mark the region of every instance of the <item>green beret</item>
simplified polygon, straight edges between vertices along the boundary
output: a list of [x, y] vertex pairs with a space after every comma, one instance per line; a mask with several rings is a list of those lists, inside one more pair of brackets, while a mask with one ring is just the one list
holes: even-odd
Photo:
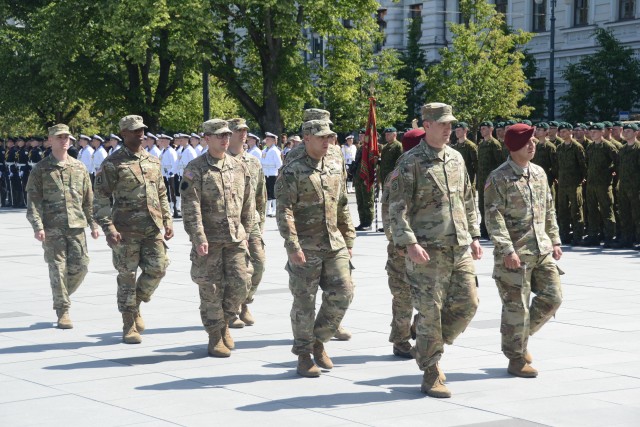
[[461, 128], [468, 129], [469, 127], [469, 126], [466, 122], [460, 121], [455, 124], [453, 128], [456, 129]]
[[601, 131], [605, 129], [605, 127], [604, 123], [593, 123], [589, 128], [589, 130], [601, 130]]
[[621, 121], [615, 121], [612, 123], [613, 127], [622, 127], [623, 125]]
[[489, 127], [493, 127], [493, 123], [490, 121], [484, 121], [480, 123], [480, 127], [485, 126]]
[[579, 128], [585, 130], [587, 130], [589, 128], [586, 124], [582, 123], [575, 123], [577, 124], [573, 127], [575, 128]]
[[505, 122], [505, 126], [512, 126], [516, 124], [517, 124], [517, 122], [513, 120], [509, 120]]
[[505, 127], [505, 122], [498, 122], [497, 124], [496, 122], [495, 128], [497, 129], [501, 129]]
[[559, 123], [556, 121], [551, 121], [548, 123], [550, 128], [557, 128], [559, 127]]
[[540, 128], [547, 130], [549, 129], [549, 124], [545, 122], [541, 122], [536, 125], [539, 129]]
[[521, 120], [520, 123], [527, 124], [525, 125], [532, 126], [532, 122], [530, 120], [524, 119], [526, 120]]
[[359, 131], [359, 133], [364, 134], [366, 133], [366, 129], [365, 128], [361, 128]]
[[604, 121], [602, 122], [605, 128], [607, 129], [613, 127], [613, 123], [609, 121]]
[[563, 122], [558, 125], [558, 130], [566, 129], [571, 130], [573, 130], [573, 126], [569, 123], [565, 122]]
[[627, 123], [622, 126], [624, 131], [624, 129], [631, 129], [635, 131], [639, 130], [638, 129], [638, 126], [636, 124], [632, 123]]
[[397, 132], [397, 129], [396, 128], [391, 126], [392, 127], [387, 127], [384, 129], [384, 133], [390, 133]]

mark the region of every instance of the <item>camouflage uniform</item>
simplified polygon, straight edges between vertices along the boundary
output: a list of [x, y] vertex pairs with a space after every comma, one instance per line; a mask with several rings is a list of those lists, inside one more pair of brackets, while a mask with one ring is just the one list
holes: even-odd
[[[187, 164], [181, 186], [181, 192], [183, 199], [183, 223], [193, 245], [191, 253], [191, 278], [199, 286], [200, 300], [200, 312], [203, 324], [209, 334], [219, 332], [229, 320], [235, 317], [239, 306], [244, 302], [251, 287], [250, 277], [247, 270], [249, 262], [246, 241], [256, 215], [251, 182], [251, 175], [245, 163], [227, 154], [221, 159], [214, 158], [208, 152]], [[205, 243], [209, 244], [209, 254], [202, 256], [197, 255], [196, 248]]]
[[93, 228], [98, 228], [93, 222], [93, 195], [89, 174], [81, 162], [68, 156], [65, 162], [60, 162], [52, 155], [38, 163], [31, 172], [27, 185], [28, 200], [27, 217], [35, 232], [45, 230], [45, 239], [42, 243], [45, 260], [48, 264], [50, 281], [53, 297], [53, 309], [58, 310], [67, 310], [70, 306], [69, 296], [77, 290], [86, 275], [89, 261], [84, 228], [91, 224]]
[[480, 227], [483, 235], [486, 234], [484, 207], [484, 186], [487, 179], [491, 172], [503, 163], [505, 159], [503, 155], [501, 142], [494, 138], [481, 141], [478, 145], [478, 166], [476, 186], [478, 194], [478, 205], [481, 215], [481, 220]]
[[[295, 265], [288, 261], [285, 268], [289, 274], [289, 286], [293, 296], [291, 319], [294, 341], [292, 352], [297, 355], [308, 354], [312, 352], [315, 341], [326, 342], [334, 335], [353, 297], [350, 256], [348, 251], [354, 244], [355, 232], [348, 209], [345, 182], [346, 174], [343, 164], [337, 157], [326, 155], [318, 161], [305, 154], [292, 160], [283, 167], [276, 183], [277, 211], [276, 217], [280, 233], [285, 240], [285, 247], [289, 255], [303, 250], [306, 260], [304, 265]], [[321, 307], [316, 317], [315, 303], [318, 286], [323, 290]]]
[[619, 152], [618, 165], [619, 186], [618, 193], [619, 194], [621, 239], [620, 245], [624, 247], [630, 247], [635, 242], [640, 244], [640, 142], [636, 141], [632, 144], [627, 143]]
[[558, 166], [558, 214], [560, 231], [560, 235], [563, 242], [567, 243], [570, 238], [570, 231], [573, 231], [573, 239], [574, 243], [579, 241], [582, 237], [584, 230], [582, 183], [586, 176], [586, 159], [584, 150], [580, 144], [573, 139], [571, 142], [558, 145], [556, 150]]
[[[540, 166], [530, 163], [527, 172], [510, 159], [491, 174], [486, 184], [485, 197], [485, 211], [487, 215], [487, 227], [495, 247], [493, 275], [503, 304], [501, 326], [503, 354], [511, 360], [525, 358], [529, 336], [538, 331], [556, 312], [562, 302], [562, 293], [559, 275], [562, 274], [552, 259], [553, 246], [561, 244], [556, 220], [554, 204], [545, 172]], [[505, 268], [503, 257], [514, 252], [520, 257], [522, 267], [516, 271]], [[530, 303], [531, 291], [536, 295]]]
[[[117, 298], [119, 312], [124, 313], [138, 313], [138, 306], [140, 301], [148, 302], [164, 276], [169, 263], [166, 244], [164, 243], [162, 230], [167, 226], [173, 225], [159, 159], [144, 150], [134, 153], [124, 146], [106, 158], [96, 173], [94, 211], [96, 221], [102, 228], [105, 233], [119, 232], [123, 238], [120, 243], [111, 247], [113, 254], [113, 264], [118, 272], [117, 280], [118, 286]], [[143, 271], [136, 279], [138, 267]]]
[[474, 193], [461, 154], [446, 145], [439, 153], [424, 141], [404, 155], [391, 176], [389, 206], [389, 215], [393, 240], [396, 247], [404, 247], [416, 243], [426, 249], [431, 259], [427, 264], [415, 264], [407, 255], [405, 266], [413, 303], [418, 312], [417, 323], [416, 360], [421, 370], [426, 370], [436, 364], [444, 351], [444, 343], [451, 344], [458, 335], [463, 332], [475, 314], [478, 304], [475, 269], [469, 249], [472, 237], [477, 238], [480, 234], [477, 221]]
[[609, 244], [616, 235], [615, 227], [616, 223], [613, 208], [612, 178], [614, 173], [618, 150], [611, 144], [603, 140], [599, 143], [595, 142], [590, 144], [586, 152], [587, 160], [587, 170], [586, 185], [587, 197], [588, 229], [587, 233], [590, 239], [594, 243], [599, 243], [598, 235], [600, 231], [601, 221], [604, 226], [604, 230], [605, 244]]
[[462, 142], [456, 142], [451, 144], [451, 148], [452, 148], [459, 152], [462, 156], [464, 160], [468, 175], [470, 179], [472, 186], [475, 186], [476, 180], [476, 176], [478, 169], [478, 146], [467, 138]]

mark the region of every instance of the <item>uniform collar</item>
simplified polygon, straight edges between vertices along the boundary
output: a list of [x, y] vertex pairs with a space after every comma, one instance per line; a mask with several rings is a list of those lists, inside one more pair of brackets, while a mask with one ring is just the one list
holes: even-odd
[[206, 157], [207, 163], [211, 166], [215, 167], [221, 171], [229, 169], [234, 169], [229, 159], [231, 156], [224, 152], [222, 159], [217, 159], [210, 155], [211, 154], [207, 151], [205, 155]]
[[123, 144], [120, 150], [124, 150], [127, 154], [128, 156], [133, 157], [139, 159], [143, 159], [149, 157], [149, 155], [147, 151], [143, 149], [138, 153], [133, 153], [127, 146]]
[[425, 139], [420, 141], [420, 146], [425, 154], [429, 160], [435, 160], [446, 161], [449, 156], [447, 150], [452, 149], [447, 145], [445, 145], [442, 150], [439, 151], [435, 149], [428, 144], [427, 144]]

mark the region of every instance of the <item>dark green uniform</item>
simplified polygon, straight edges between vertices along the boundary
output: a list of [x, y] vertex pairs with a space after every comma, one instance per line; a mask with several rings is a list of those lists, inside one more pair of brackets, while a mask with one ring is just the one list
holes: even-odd
[[396, 162], [398, 158], [402, 155], [403, 151], [402, 145], [399, 141], [395, 140], [386, 144], [382, 147], [380, 157], [379, 174], [378, 183], [384, 183], [387, 175], [392, 172], [395, 167]]
[[359, 227], [370, 227], [373, 221], [374, 211], [374, 188], [372, 187], [371, 191], [367, 191], [366, 185], [364, 181], [360, 176], [360, 169], [362, 158], [362, 146], [360, 146], [357, 151], [354, 163], [356, 164], [353, 177], [358, 211], [360, 223]]
[[564, 243], [570, 241], [570, 234], [573, 230], [573, 242], [577, 243], [581, 240], [584, 231], [583, 204], [582, 183], [586, 176], [586, 158], [584, 150], [580, 144], [574, 140], [568, 143], [563, 143], [558, 146], [556, 151], [558, 166], [558, 216], [561, 238]]
[[554, 182], [557, 177], [558, 171], [557, 162], [556, 147], [549, 139], [545, 138], [544, 140], [540, 141], [536, 144], [536, 151], [532, 163], [536, 164], [542, 167], [546, 174], [549, 187], [555, 200], [555, 189]]
[[619, 184], [618, 188], [620, 221], [620, 229], [621, 229], [619, 246], [624, 247], [631, 247], [634, 242], [640, 242], [640, 142], [638, 140], [633, 144], [625, 144], [619, 152], [618, 159], [618, 170]]
[[604, 230], [605, 244], [610, 244], [615, 235], [615, 220], [613, 208], [612, 179], [617, 158], [618, 150], [611, 144], [603, 140], [599, 143], [595, 142], [589, 145], [586, 152], [587, 158], [587, 181], [586, 185], [587, 193], [587, 198], [588, 228], [587, 233], [591, 244], [599, 243], [597, 236], [600, 231], [600, 225], [602, 222]]
[[485, 224], [484, 203], [484, 186], [487, 179], [492, 171], [502, 164], [505, 160], [502, 149], [501, 143], [495, 138], [481, 141], [478, 145], [478, 161], [477, 180], [476, 187], [478, 191], [478, 204], [482, 217], [480, 226], [482, 237], [488, 237]]
[[468, 139], [466, 139], [462, 142], [457, 142], [450, 145], [450, 146], [461, 154], [464, 160], [471, 183], [475, 186], [476, 180], [476, 176], [478, 168], [478, 149], [477, 145]]

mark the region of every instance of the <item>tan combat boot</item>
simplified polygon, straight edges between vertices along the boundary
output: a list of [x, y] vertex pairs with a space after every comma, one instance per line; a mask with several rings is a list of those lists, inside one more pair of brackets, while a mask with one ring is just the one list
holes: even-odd
[[451, 393], [441, 380], [439, 370], [436, 365], [432, 365], [426, 369], [423, 376], [423, 380], [421, 386], [421, 392], [426, 394], [429, 396], [437, 398], [447, 398], [451, 397]]
[[140, 335], [136, 328], [135, 319], [135, 314], [130, 312], [122, 312], [123, 324], [123, 339], [124, 343], [131, 344], [138, 344], [142, 342], [141, 336]]
[[352, 338], [352, 334], [347, 330], [341, 326], [339, 326], [339, 327], [334, 335], [335, 338], [341, 341], [347, 341], [351, 339]]
[[519, 377], [526, 378], [536, 378], [539, 372], [530, 365], [523, 359], [514, 359], [510, 360], [508, 367], [508, 372], [512, 375]]
[[326, 369], [333, 369], [333, 364], [331, 360], [325, 351], [323, 343], [317, 340], [315, 341], [313, 348], [313, 353], [315, 364], [321, 368]]
[[526, 363], [531, 364], [533, 360], [531, 353], [527, 350], [526, 349], [523, 358]]
[[69, 329], [73, 328], [73, 325], [71, 319], [70, 320], [68, 309], [57, 309], [56, 313], [58, 317], [57, 324], [57, 328], [62, 329]]
[[231, 328], [240, 329], [238, 328], [243, 328], [245, 325], [245, 323], [236, 316], [233, 317], [233, 318], [229, 320], [228, 325]]
[[227, 326], [223, 327], [223, 328], [221, 332], [222, 340], [225, 346], [230, 350], [231, 350], [235, 348], [235, 344], [233, 339], [230, 333], [230, 328]]
[[305, 354], [299, 355], [298, 359], [297, 372], [300, 376], [305, 377], [313, 378], [314, 377], [320, 377], [321, 373], [320, 369], [314, 363], [311, 359], [309, 352]]
[[242, 304], [241, 306], [241, 310], [239, 318], [246, 324], [244, 325], [250, 326], [254, 325], [255, 322], [254, 318], [249, 310], [248, 305], [246, 304]]
[[222, 339], [220, 331], [209, 334], [208, 353], [214, 357], [230, 357], [231, 352], [225, 345]]
[[135, 320], [136, 328], [140, 334], [142, 332], [145, 330], [145, 324], [143, 319], [141, 316], [140, 308], [142, 301], [143, 300], [137, 300], [137, 311], [135, 316]]
[[439, 362], [437, 362], [436, 365], [436, 367], [439, 373], [439, 378], [442, 383], [445, 383], [446, 381], [446, 376], [441, 368], [440, 369]]

